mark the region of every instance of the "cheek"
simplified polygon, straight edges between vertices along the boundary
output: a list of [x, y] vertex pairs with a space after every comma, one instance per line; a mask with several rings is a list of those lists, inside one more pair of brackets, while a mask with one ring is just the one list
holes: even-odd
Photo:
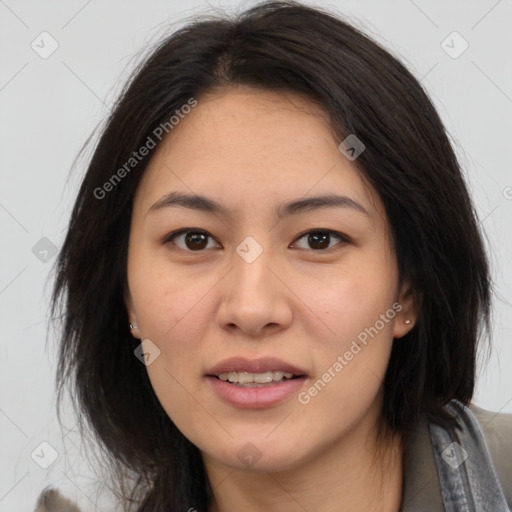
[[393, 328], [396, 311], [393, 307], [395, 300], [397, 274], [393, 260], [385, 258], [380, 259], [370, 256], [366, 258], [359, 255], [333, 276], [325, 277], [319, 286], [306, 285], [302, 293], [313, 301], [315, 311], [321, 312], [322, 319], [329, 328], [328, 335], [321, 337], [315, 345], [315, 352], [318, 357], [314, 378], [302, 399], [301, 403], [310, 403], [312, 407], [305, 406], [305, 415], [320, 410], [331, 411], [326, 413], [326, 425], [335, 418], [343, 417], [346, 422], [345, 428], [349, 428], [350, 423], [358, 421], [376, 397], [385, 375], [393, 342]]
[[371, 254], [367, 256], [363, 253], [358, 253], [336, 268], [325, 266], [325, 272], [317, 271], [314, 278], [299, 278], [294, 281], [294, 291], [316, 315], [322, 324], [323, 344], [329, 351], [343, 349], [354, 338], [378, 322], [378, 328], [384, 337], [392, 338], [392, 322], [379, 322], [380, 315], [391, 309], [389, 315], [394, 319], [395, 313], [392, 307], [396, 299], [397, 273], [394, 261], [386, 257], [379, 258]]
[[212, 313], [211, 303], [208, 299], [208, 292], [213, 286], [211, 282], [185, 278], [177, 273], [160, 272], [153, 266], [142, 280], [134, 281], [133, 297], [142, 336], [151, 340], [158, 347], [159, 355], [147, 368], [148, 375], [157, 398], [168, 415], [180, 430], [186, 431], [191, 418], [199, 415], [204, 422], [208, 419], [201, 416], [204, 412], [197, 401], [199, 381], [198, 376], [198, 364], [201, 360], [201, 345], [200, 340], [204, 338], [204, 333], [210, 323]]
[[328, 438], [348, 431], [362, 420], [378, 398], [388, 364], [393, 342], [393, 328], [396, 312], [393, 306], [393, 287], [380, 287], [365, 276], [354, 274], [328, 291], [324, 297], [325, 321], [333, 333], [318, 340], [315, 346], [316, 363], [314, 376], [305, 391], [298, 397], [303, 414], [307, 421], [314, 422], [320, 432], [318, 442], [325, 442], [320, 438], [324, 435]]
[[199, 277], [197, 272], [191, 267], [183, 267], [178, 268], [165, 257], [165, 253], [157, 254], [145, 254], [142, 250], [139, 254], [134, 254], [132, 270], [130, 274], [130, 288], [139, 326], [142, 330], [142, 335], [164, 345], [173, 344], [178, 346], [185, 335], [189, 343], [194, 339], [193, 332], [200, 328], [208, 317], [206, 310], [208, 301], [204, 300], [215, 284], [216, 280], [212, 273], [202, 272]]
[[163, 262], [158, 265], [154, 258], [146, 260], [152, 264], [140, 264], [131, 276], [130, 286], [141, 337], [152, 341], [158, 349], [159, 355], [146, 369], [156, 395], [169, 416], [177, 421], [179, 429], [179, 418], [187, 418], [197, 408], [197, 401], [191, 398], [196, 395], [197, 378], [201, 352], [200, 340], [204, 338], [205, 331], [211, 323], [212, 313], [212, 303], [208, 294], [216, 284], [212, 276], [205, 275], [200, 279], [189, 276], [183, 270], [179, 272]]

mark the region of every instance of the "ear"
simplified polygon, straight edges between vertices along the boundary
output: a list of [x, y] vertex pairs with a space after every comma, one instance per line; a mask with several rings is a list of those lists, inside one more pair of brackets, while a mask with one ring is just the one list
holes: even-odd
[[132, 299], [129, 290], [125, 289], [124, 295], [124, 299], [127, 310], [127, 314], [129, 323], [132, 327], [128, 326], [133, 337], [137, 339], [141, 339], [140, 332], [137, 321], [137, 317], [135, 311]]
[[401, 338], [412, 330], [417, 321], [419, 309], [418, 299], [411, 286], [408, 282], [404, 282], [401, 287], [398, 299], [398, 303], [400, 304], [401, 308], [398, 312], [395, 318], [394, 329], [394, 338]]

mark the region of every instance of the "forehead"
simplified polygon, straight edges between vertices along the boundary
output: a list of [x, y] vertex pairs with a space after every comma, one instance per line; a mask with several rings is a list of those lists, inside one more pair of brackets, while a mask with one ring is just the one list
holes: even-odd
[[197, 99], [197, 105], [187, 113], [164, 139], [151, 160], [138, 190], [138, 202], [143, 202], [146, 211], [164, 195], [173, 191], [218, 198], [218, 202], [227, 203], [227, 209], [241, 208], [250, 204], [276, 203], [288, 198], [324, 195], [336, 192], [356, 200], [369, 211], [381, 208], [371, 189], [364, 181], [356, 165], [345, 158], [339, 150], [327, 113], [315, 102], [295, 94], [239, 88], [206, 95]]

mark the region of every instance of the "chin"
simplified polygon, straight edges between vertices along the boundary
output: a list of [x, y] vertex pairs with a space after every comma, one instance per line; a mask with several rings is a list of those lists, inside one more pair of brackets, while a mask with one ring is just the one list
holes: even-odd
[[[299, 466], [305, 457], [305, 454], [298, 453], [297, 446], [300, 445], [299, 441], [291, 443], [289, 447], [283, 444], [283, 438], [277, 438], [271, 441], [263, 437], [253, 436], [245, 436], [244, 440], [237, 440], [235, 449], [233, 450], [234, 441], [221, 454], [210, 451], [209, 453], [221, 463], [236, 470], [244, 470], [256, 472], [269, 472], [273, 473], [292, 470]], [[229, 453], [225, 452], [229, 449]]]

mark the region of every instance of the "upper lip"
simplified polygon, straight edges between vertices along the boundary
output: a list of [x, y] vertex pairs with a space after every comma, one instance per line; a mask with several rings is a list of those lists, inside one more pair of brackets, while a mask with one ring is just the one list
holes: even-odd
[[277, 370], [292, 373], [297, 376], [305, 375], [305, 370], [277, 358], [271, 357], [260, 358], [251, 360], [243, 357], [233, 357], [224, 360], [209, 369], [207, 375], [217, 376], [221, 373], [238, 372], [240, 371], [252, 373], [261, 373]]

